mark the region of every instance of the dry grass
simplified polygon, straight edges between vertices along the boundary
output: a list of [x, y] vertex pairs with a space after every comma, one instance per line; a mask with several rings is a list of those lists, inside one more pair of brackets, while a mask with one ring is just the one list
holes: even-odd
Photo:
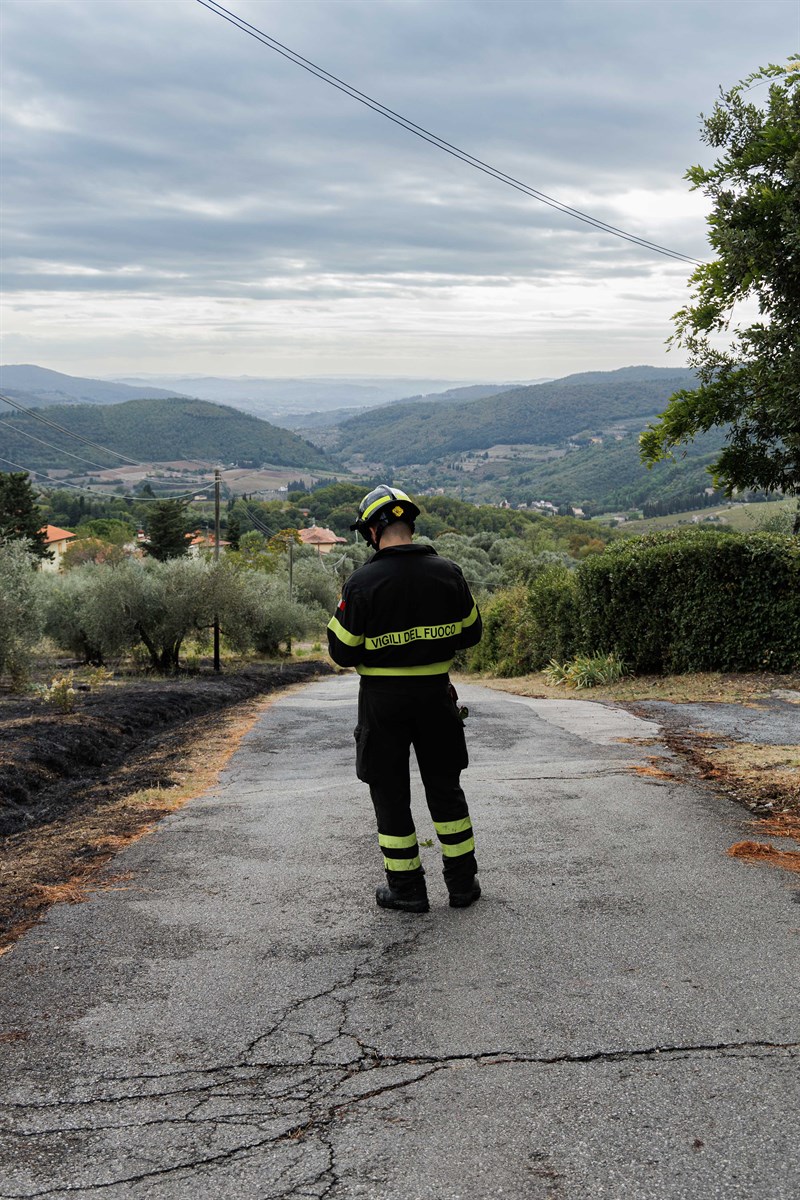
[[714, 672], [679, 675], [626, 677], [610, 685], [603, 685], [578, 692], [573, 688], [549, 685], [541, 671], [533, 674], [505, 679], [485, 675], [461, 676], [465, 683], [471, 680], [499, 690], [533, 698], [583, 700], [610, 700], [622, 703], [652, 700], [677, 702], [728, 703], [751, 703], [769, 696], [776, 690], [800, 691], [800, 674], [776, 675], [771, 673], [743, 674], [727, 674]]
[[110, 860], [121, 850], [151, 831], [159, 820], [214, 786], [232, 754], [263, 712], [279, 697], [273, 695], [241, 704], [214, 719], [205, 718], [202, 731], [190, 738], [184, 729], [180, 731], [181, 749], [179, 766], [169, 768], [173, 786], [134, 791], [108, 803], [77, 810], [51, 824], [7, 838], [0, 862], [0, 872], [5, 880], [1, 917], [11, 924], [4, 933], [0, 928], [0, 955], [8, 951], [20, 933], [38, 921], [52, 903], [82, 903], [98, 890], [123, 886], [129, 875], [107, 876], [105, 869]]
[[647, 763], [635, 765], [631, 768], [634, 772], [642, 776], [668, 780], [674, 780], [676, 777], [673, 772], [666, 771], [656, 764], [665, 760], [655, 757], [649, 757]]
[[751, 803], [771, 805], [800, 812], [800, 745], [769, 745], [727, 741], [716, 745], [710, 744], [703, 748], [702, 754], [708, 764], [707, 776], [745, 794]]
[[[800, 873], [800, 850], [785, 850], [775, 847], [768, 843], [748, 840], [737, 843], [726, 852], [731, 856], [752, 863], [761, 863]], [[749, 823], [760, 834], [770, 837], [783, 837], [790, 838], [800, 843], [800, 816], [785, 812]]]

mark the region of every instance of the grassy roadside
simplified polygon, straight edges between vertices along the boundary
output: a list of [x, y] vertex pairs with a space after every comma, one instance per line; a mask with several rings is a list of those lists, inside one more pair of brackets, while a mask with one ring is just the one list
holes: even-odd
[[678, 703], [727, 703], [752, 704], [768, 698], [776, 691], [800, 691], [800, 674], [778, 675], [769, 673], [727, 674], [714, 672], [664, 676], [650, 675], [624, 677], [615, 683], [581, 690], [570, 687], [550, 685], [541, 671], [533, 674], [510, 678], [497, 678], [487, 674], [462, 676], [465, 682], [471, 680], [496, 689], [534, 698], [599, 700], [624, 704], [650, 700]]

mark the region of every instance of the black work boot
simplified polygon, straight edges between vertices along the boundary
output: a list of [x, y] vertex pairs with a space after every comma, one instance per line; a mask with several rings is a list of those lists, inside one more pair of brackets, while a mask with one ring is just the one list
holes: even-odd
[[453, 881], [447, 884], [450, 896], [449, 903], [451, 907], [460, 908], [467, 908], [481, 897], [481, 888], [477, 876], [471, 879], [459, 882]]
[[387, 871], [387, 883], [378, 887], [376, 891], [376, 901], [379, 907], [404, 911], [422, 913], [429, 911], [429, 904], [424, 876], [424, 872], [419, 871], [411, 874], [410, 878], [398, 880], [394, 875], [390, 877]]

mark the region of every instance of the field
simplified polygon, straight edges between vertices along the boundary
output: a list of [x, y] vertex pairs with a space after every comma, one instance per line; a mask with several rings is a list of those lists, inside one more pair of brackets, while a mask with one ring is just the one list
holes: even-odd
[[[626, 522], [624, 527], [626, 532], [634, 535], [660, 529], [673, 528], [700, 523], [714, 517], [738, 532], [751, 532], [757, 530], [763, 522], [779, 514], [794, 513], [797, 507], [797, 500], [788, 498], [780, 501], [722, 504], [717, 506], [651, 518]], [[609, 519], [607, 515], [598, 518], [602, 523]]]
[[[93, 489], [108, 488], [110, 496], [120, 484], [127, 490], [147, 479], [155, 484], [157, 490], [166, 483], [179, 490], [190, 491], [204, 486], [213, 479], [214, 462], [204, 463], [198, 460], [183, 461], [142, 463], [135, 466], [122, 466], [94, 473], [91, 477]], [[326, 476], [302, 467], [281, 467], [245, 468], [230, 467], [221, 470], [223, 489], [236, 496], [246, 493], [272, 493], [276, 496], [292, 482], [302, 481], [307, 488]], [[58, 472], [59, 477], [66, 477], [74, 485], [86, 486], [90, 477]]]

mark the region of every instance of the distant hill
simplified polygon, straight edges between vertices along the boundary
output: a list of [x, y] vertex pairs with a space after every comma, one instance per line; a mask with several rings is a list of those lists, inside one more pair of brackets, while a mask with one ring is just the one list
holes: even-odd
[[446, 403], [441, 400], [396, 403], [370, 411], [368, 423], [359, 418], [343, 421], [332, 447], [345, 456], [361, 453], [366, 461], [389, 462], [398, 465], [429, 462], [450, 454], [508, 443], [559, 444], [584, 432], [599, 432], [621, 422], [626, 428], [643, 428], [647, 421], [664, 408], [670, 395], [679, 388], [693, 385], [694, 373], [687, 369], [667, 369], [644, 366], [611, 371], [579, 374], [542, 384], [512, 388], [489, 396]]
[[[323, 469], [330, 465], [327, 455], [298, 436], [235, 409], [199, 400], [177, 398], [132, 400], [107, 406], [55, 406], [47, 410], [47, 419], [90, 442], [106, 446], [138, 462], [165, 462], [191, 458], [206, 461], [268, 463], [272, 465]], [[0, 419], [0, 455], [32, 469], [67, 468], [84, 473], [88, 466], [40, 443], [47, 442], [104, 468], [120, 465], [117, 459], [86, 447], [28, 415], [5, 411]]]
[[[400, 403], [408, 404], [420, 401], [433, 401], [437, 403], [447, 403], [468, 402], [494, 396], [518, 388], [521, 384], [509, 383], [503, 384], [488, 384], [468, 385], [448, 389], [442, 392], [416, 396], [408, 396], [392, 402], [396, 404]], [[524, 386], [534, 386], [529, 383]]]
[[94, 405], [117, 404], [141, 398], [168, 398], [187, 394], [162, 389], [148, 385], [136, 386], [87, 378], [75, 377], [31, 364], [17, 365], [0, 365], [0, 390], [27, 407], [88, 404]]
[[[275, 423], [285, 428], [297, 430], [309, 430], [326, 429], [341, 425], [350, 418], [357, 417], [362, 420], [365, 408], [351, 408], [307, 412], [279, 414], [275, 416]], [[438, 404], [469, 401], [496, 395], [518, 386], [514, 384], [480, 384], [448, 389], [440, 393], [432, 393], [425, 396], [404, 397], [390, 403], [395, 404], [408, 404], [421, 400], [428, 400]]]

